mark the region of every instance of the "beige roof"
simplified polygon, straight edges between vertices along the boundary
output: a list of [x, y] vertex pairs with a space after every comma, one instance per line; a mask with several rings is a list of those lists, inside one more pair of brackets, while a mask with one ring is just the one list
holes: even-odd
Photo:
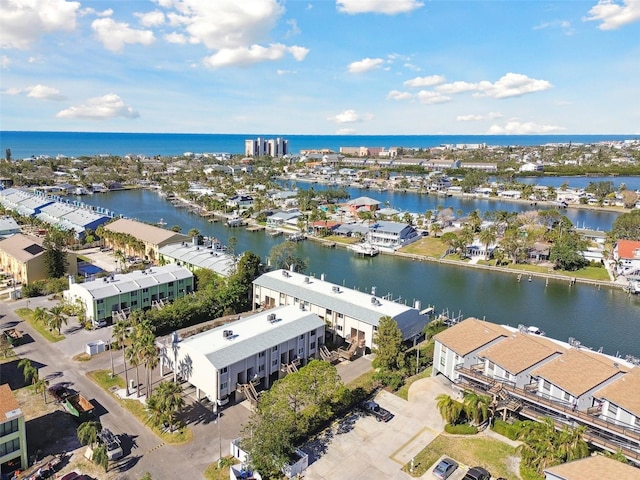
[[613, 459], [605, 457], [601, 455], [595, 455], [548, 468], [544, 471], [566, 480], [600, 480], [605, 479], [628, 480], [638, 480], [640, 477], [640, 471], [636, 468]]
[[521, 372], [552, 356], [555, 352], [562, 353], [566, 349], [551, 341], [534, 334], [515, 332], [511, 336], [504, 340], [487, 348], [480, 353], [481, 357], [486, 358], [510, 373], [516, 375]]
[[475, 350], [480, 348], [485, 345], [500, 337], [505, 337], [509, 336], [511, 332], [501, 326], [474, 318], [470, 317], [438, 334], [434, 338], [438, 341], [461, 356], [464, 356]]
[[148, 244], [155, 245], [163, 244], [169, 242], [174, 243], [185, 241], [190, 241], [190, 238], [186, 235], [133, 220], [127, 219], [119, 219], [105, 226], [105, 229], [110, 231], [128, 234]]
[[8, 384], [2, 384], [0, 387], [0, 423], [4, 423], [8, 420], [7, 413], [20, 409], [18, 403], [12, 391]]
[[537, 377], [541, 377], [575, 396], [579, 396], [609, 379], [621, 371], [628, 371], [621, 365], [615, 366], [614, 361], [605, 356], [584, 350], [570, 348], [567, 352], [534, 370], [531, 375]]
[[596, 392], [595, 395], [599, 398], [603, 398], [632, 413], [637, 416], [640, 416], [640, 368], [634, 367], [627, 374]]
[[46, 250], [40, 248], [42, 248], [43, 241], [39, 238], [20, 234], [16, 234], [0, 242], [0, 250], [4, 251], [9, 255], [18, 261], [24, 263], [40, 255]]

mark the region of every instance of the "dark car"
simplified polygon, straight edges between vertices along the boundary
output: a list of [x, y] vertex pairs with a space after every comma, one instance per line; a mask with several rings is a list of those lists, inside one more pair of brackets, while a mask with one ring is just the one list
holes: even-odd
[[437, 478], [443, 480], [447, 479], [453, 472], [457, 469], [458, 465], [454, 460], [448, 458], [444, 458], [439, 462], [433, 470], [433, 475]]
[[75, 391], [69, 388], [63, 383], [59, 383], [49, 387], [47, 392], [58, 402], [63, 402], [67, 397], [76, 393]]
[[491, 474], [485, 469], [481, 467], [477, 466], [472, 468], [467, 472], [463, 478], [463, 480], [490, 480]]
[[394, 417], [389, 411], [383, 408], [377, 403], [373, 401], [366, 401], [361, 404], [362, 408], [365, 412], [370, 414], [374, 416], [377, 421], [382, 421], [386, 422], [390, 420]]

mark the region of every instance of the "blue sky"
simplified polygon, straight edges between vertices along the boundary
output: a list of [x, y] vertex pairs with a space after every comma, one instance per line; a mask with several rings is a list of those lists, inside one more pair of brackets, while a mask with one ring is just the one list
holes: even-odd
[[312, 134], [640, 134], [640, 0], [484, 1], [437, 0], [182, 0], [122, 1], [0, 0], [1, 83], [0, 130]]

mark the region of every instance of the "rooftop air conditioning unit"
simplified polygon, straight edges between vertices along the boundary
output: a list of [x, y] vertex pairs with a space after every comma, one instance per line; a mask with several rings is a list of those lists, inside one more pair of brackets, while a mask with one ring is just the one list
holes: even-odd
[[374, 295], [372, 298], [371, 296], [371, 304], [376, 305], [377, 303], [377, 299]]
[[340, 291], [340, 290], [339, 286], [333, 286], [332, 288], [332, 292], [335, 293], [339, 293]]
[[276, 315], [273, 313], [272, 313], [267, 316], [267, 320], [270, 322], [274, 322], [276, 318]]
[[310, 282], [310, 278], [307, 276], [304, 277], [304, 282], [305, 284], [309, 284]]

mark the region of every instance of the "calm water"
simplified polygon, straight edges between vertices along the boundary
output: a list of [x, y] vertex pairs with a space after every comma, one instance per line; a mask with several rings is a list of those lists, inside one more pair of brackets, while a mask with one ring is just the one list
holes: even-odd
[[[440, 204], [446, 208], [452, 208], [455, 214], [459, 210], [466, 214], [478, 209], [482, 214], [487, 211], [500, 210], [511, 212], [519, 212], [537, 209], [554, 208], [549, 206], [542, 205], [538, 206], [526, 203], [505, 201], [494, 199], [471, 198], [458, 196], [446, 197], [440, 197], [436, 195], [418, 194], [413, 192], [385, 191], [352, 188], [350, 187], [345, 189], [352, 199], [361, 196], [367, 196], [373, 198], [402, 212], [424, 213], [428, 210], [434, 211]], [[613, 222], [619, 214], [612, 212], [570, 208], [561, 210], [562, 214], [566, 215], [576, 227], [607, 231], [611, 229]], [[307, 182], [280, 182], [284, 187], [293, 188], [322, 190], [329, 188], [337, 188], [318, 184], [311, 184]]]
[[4, 158], [5, 148], [11, 148], [13, 159], [18, 159], [41, 155], [55, 156], [59, 154], [76, 157], [103, 154], [122, 156], [129, 154], [158, 155], [178, 155], [188, 152], [215, 152], [244, 153], [244, 139], [257, 137], [270, 138], [282, 137], [289, 140], [289, 151], [296, 154], [302, 149], [331, 149], [338, 152], [340, 146], [401, 147], [425, 148], [446, 144], [472, 144], [533, 146], [551, 143], [593, 143], [601, 141], [620, 141], [630, 139], [637, 139], [638, 135], [434, 135], [409, 136], [395, 135], [390, 136], [336, 135], [288, 135], [280, 133], [272, 134], [178, 134], [132, 133], [68, 132], [32, 132], [0, 131], [0, 150]]
[[[401, 297], [407, 304], [419, 299], [424, 307], [428, 304], [435, 305], [438, 312], [447, 309], [451, 312], [461, 312], [465, 316], [476, 316], [496, 323], [536, 325], [553, 337], [563, 340], [573, 337], [594, 348], [604, 347], [605, 353], [640, 356], [640, 343], [638, 339], [640, 324], [640, 296], [630, 297], [618, 290], [580, 285], [570, 287], [567, 282], [550, 281], [547, 287], [543, 278], [517, 283], [515, 275], [489, 272], [428, 262], [419, 262], [383, 255], [370, 259], [357, 258], [344, 248], [328, 249], [309, 241], [297, 243], [299, 254], [309, 260], [308, 272], [317, 276], [325, 272], [329, 281], [367, 291], [376, 285], [379, 296], [391, 293], [394, 299]], [[219, 223], [211, 223], [182, 209], [177, 209], [151, 191], [138, 190], [93, 195], [82, 199], [90, 204], [102, 206], [129, 217], [155, 223], [162, 218], [168, 226], [181, 225], [183, 233], [195, 227], [203, 234], [217, 237], [225, 244], [232, 235], [237, 238], [238, 252], [251, 250], [265, 259], [271, 247], [283, 241], [283, 237], [273, 238], [262, 232], [248, 232], [242, 228], [231, 229]]]
[[581, 176], [577, 177], [573, 176], [559, 176], [557, 177], [524, 177], [518, 178], [518, 182], [536, 185], [550, 186], [558, 188], [566, 183], [568, 188], [577, 189], [585, 188], [592, 182], [610, 181], [617, 190], [623, 184], [630, 190], [640, 190], [640, 176], [599, 176], [595, 177]]

